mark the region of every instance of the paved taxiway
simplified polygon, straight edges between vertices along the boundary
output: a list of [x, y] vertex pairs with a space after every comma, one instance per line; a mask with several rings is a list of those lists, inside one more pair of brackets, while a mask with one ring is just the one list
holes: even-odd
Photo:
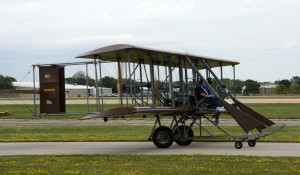
[[234, 146], [234, 142], [194, 142], [189, 146], [183, 147], [179, 146], [174, 143], [169, 149], [157, 149], [152, 142], [23, 142], [21, 143], [0, 143], [0, 155], [50, 155], [73, 154], [121, 154], [156, 155], [176, 155], [183, 154], [192, 155], [196, 154], [205, 155], [235, 155], [258, 156], [287, 156], [300, 157], [300, 143], [261, 143], [259, 141], [255, 147], [249, 147], [245, 141], [243, 145], [243, 148], [238, 150]]

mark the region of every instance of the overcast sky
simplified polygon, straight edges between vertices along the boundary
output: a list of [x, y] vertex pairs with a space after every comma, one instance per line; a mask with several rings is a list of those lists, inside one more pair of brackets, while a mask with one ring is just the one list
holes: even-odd
[[[242, 80], [251, 79], [259, 81], [273, 81], [281, 79], [289, 79], [293, 76], [300, 76], [300, 0], [294, 0], [195, 0], [188, 0], [168, 1], [158, 0], [146, 1], [138, 0], [134, 1], [128, 0], [110, 1], [92, 0], [0, 0], [0, 61], [0, 74], [19, 78], [32, 64], [83, 61], [74, 57], [88, 51], [114, 44], [130, 44], [157, 49], [168, 50], [234, 60], [238, 60], [241, 64], [237, 66], [237, 78]], [[107, 69], [108, 74], [114, 69]]]

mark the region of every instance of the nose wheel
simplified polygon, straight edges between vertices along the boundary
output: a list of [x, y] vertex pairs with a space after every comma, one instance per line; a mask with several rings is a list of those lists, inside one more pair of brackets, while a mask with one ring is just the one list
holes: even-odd
[[240, 149], [244, 146], [243, 145], [242, 141], [239, 141], [235, 142], [235, 147], [236, 149]]
[[248, 143], [249, 147], [255, 147], [256, 143], [256, 140], [249, 140]]
[[[236, 149], [240, 149], [244, 146], [243, 145], [242, 141], [239, 141], [235, 142], [235, 147]], [[256, 143], [256, 139], [252, 139], [254, 140], [249, 140], [248, 143], [249, 147], [255, 147]]]

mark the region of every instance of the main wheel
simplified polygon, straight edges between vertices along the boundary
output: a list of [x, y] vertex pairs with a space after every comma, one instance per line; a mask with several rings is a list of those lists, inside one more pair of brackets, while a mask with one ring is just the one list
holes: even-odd
[[153, 142], [158, 148], [167, 148], [171, 146], [174, 140], [174, 136], [172, 130], [170, 128], [163, 126], [159, 127], [154, 131], [154, 132], [152, 136]]
[[256, 140], [250, 140], [249, 139], [248, 144], [250, 147], [255, 147], [256, 143]]
[[242, 141], [237, 141], [235, 144], [235, 148], [237, 149], [241, 149], [243, 146]]
[[[184, 125], [180, 125], [177, 130], [177, 127], [174, 132], [174, 139], [177, 144], [181, 146], [186, 146], [190, 144], [193, 140], [191, 139], [185, 139], [188, 137], [193, 137], [194, 135], [193, 131], [192, 130], [189, 126], [185, 126], [186, 130], [186, 138], [184, 135]], [[179, 129], [179, 133], [178, 131]]]

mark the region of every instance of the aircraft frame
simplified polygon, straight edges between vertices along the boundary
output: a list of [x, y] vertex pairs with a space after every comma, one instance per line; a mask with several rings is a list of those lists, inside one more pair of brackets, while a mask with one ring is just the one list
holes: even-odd
[[[232, 66], [234, 71], [234, 80], [235, 78], [235, 67], [239, 62], [234, 61], [201, 56], [184, 53], [165, 51], [123, 44], [119, 44], [105, 47], [88, 52], [77, 57], [105, 61], [117, 62], [118, 66], [118, 86], [120, 97], [121, 108], [118, 108], [106, 111], [102, 111], [83, 118], [83, 119], [98, 118], [103, 118], [105, 122], [110, 118], [137, 115], [143, 116], [152, 115], [157, 117], [149, 138], [159, 148], [167, 148], [171, 146], [174, 141], [181, 146], [187, 146], [195, 139], [229, 139], [229, 141], [235, 141], [235, 147], [240, 150], [243, 146], [242, 142], [247, 141], [250, 147], [255, 147], [257, 139], [273, 134], [282, 129], [285, 125], [277, 125], [273, 122], [245, 105], [235, 98], [222, 82], [223, 77], [222, 66]], [[208, 104], [198, 104], [195, 100], [195, 94], [191, 92], [201, 79], [227, 111], [223, 112], [217, 111]], [[219, 116], [221, 113], [230, 114], [237, 122], [245, 132], [247, 134], [235, 135], [231, 135], [219, 126]], [[224, 135], [219, 136], [214, 134], [205, 127], [202, 123], [203, 118], [218, 128]], [[205, 80], [211, 75], [218, 84], [219, 87], [218, 92]], [[170, 116], [172, 119], [170, 126], [161, 125], [161, 117]], [[176, 86], [173, 79], [174, 71], [177, 67], [180, 85]], [[220, 80], [211, 68], [220, 67], [221, 78]], [[195, 135], [192, 128], [196, 126], [200, 127], [200, 133]], [[152, 93], [149, 101], [149, 92], [146, 97], [143, 92], [145, 87]], [[125, 64], [125, 83], [123, 79], [122, 71], [123, 67], [121, 63]], [[234, 104], [229, 104], [224, 98], [231, 98]], [[206, 79], [200, 72], [201, 69], [206, 70]], [[255, 134], [250, 133], [253, 129], [257, 129], [259, 133]], [[165, 75], [164, 81], [160, 82], [160, 75]], [[139, 88], [142, 91], [139, 96], [137, 91]], [[123, 100], [123, 94], [126, 94], [126, 99]], [[164, 69], [164, 74], [161, 73], [161, 69]], [[137, 75], [140, 81], [135, 80]], [[142, 80], [146, 77], [147, 83]], [[175, 89], [180, 89], [176, 93]], [[192, 80], [192, 84], [188, 83]], [[272, 131], [273, 128], [277, 129]]]

